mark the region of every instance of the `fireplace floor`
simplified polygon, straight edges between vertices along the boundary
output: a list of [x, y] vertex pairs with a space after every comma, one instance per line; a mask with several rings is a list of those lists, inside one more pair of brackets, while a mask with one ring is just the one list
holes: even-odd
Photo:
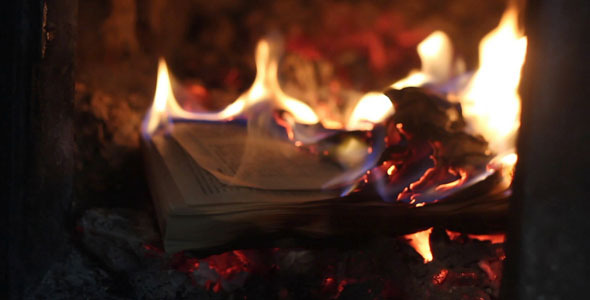
[[196, 257], [187, 251], [168, 256], [162, 251], [160, 237], [151, 211], [124, 208], [116, 209], [93, 208], [84, 212], [72, 230], [71, 251], [65, 260], [53, 266], [39, 285], [29, 291], [29, 298], [67, 299], [303, 299], [494, 299], [498, 297], [504, 251], [502, 245], [470, 239], [465, 236], [451, 240], [443, 228], [435, 228], [431, 237], [431, 247], [434, 257], [432, 262], [424, 264], [422, 257], [401, 238], [381, 237], [360, 245], [351, 243], [348, 247], [278, 248], [237, 250], [207, 257]]

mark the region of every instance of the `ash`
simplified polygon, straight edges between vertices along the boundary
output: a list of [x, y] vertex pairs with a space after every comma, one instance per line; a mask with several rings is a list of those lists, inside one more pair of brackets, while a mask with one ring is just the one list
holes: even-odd
[[162, 249], [160, 237], [151, 212], [134, 209], [89, 209], [77, 220], [71, 242], [71, 250], [68, 256], [49, 270], [40, 284], [29, 291], [27, 299], [494, 299], [498, 297], [504, 253], [502, 245], [470, 239], [465, 235], [450, 240], [443, 228], [435, 228], [430, 239], [434, 260], [424, 265], [422, 257], [400, 237], [380, 237], [359, 245], [352, 240], [349, 245], [336, 247], [243, 249], [203, 256], [188, 252], [166, 254]]

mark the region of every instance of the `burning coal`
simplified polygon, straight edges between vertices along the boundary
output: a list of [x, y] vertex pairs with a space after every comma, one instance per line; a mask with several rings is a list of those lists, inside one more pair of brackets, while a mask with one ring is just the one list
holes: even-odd
[[427, 263], [433, 260], [433, 255], [430, 248], [430, 241], [429, 241], [433, 228], [429, 228], [429, 229], [404, 236], [408, 241], [409, 245], [411, 245], [424, 259], [424, 263]]

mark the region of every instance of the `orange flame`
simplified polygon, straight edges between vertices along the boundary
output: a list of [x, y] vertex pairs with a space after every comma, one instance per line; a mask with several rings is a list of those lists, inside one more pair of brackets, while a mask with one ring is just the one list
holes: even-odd
[[[480, 66], [464, 89], [449, 95], [451, 99], [456, 99], [461, 103], [464, 115], [473, 133], [483, 135], [489, 143], [490, 150], [497, 155], [495, 162], [507, 170], [512, 169], [517, 159], [514, 147], [516, 134], [519, 127], [520, 105], [520, 98], [518, 92], [522, 66], [526, 55], [527, 39], [519, 30], [517, 24], [517, 8], [509, 7], [504, 14], [498, 26], [484, 37], [480, 44]], [[418, 51], [422, 64], [421, 71], [414, 70], [406, 77], [394, 83], [390, 86], [397, 89], [412, 86], [420, 86], [426, 84], [445, 84], [451, 77], [463, 72], [464, 64], [461, 60], [453, 63], [452, 44], [446, 34], [440, 31], [436, 31], [419, 44]]]
[[[491, 149], [497, 156], [492, 163], [499, 165], [502, 171], [511, 170], [517, 159], [514, 149], [515, 134], [519, 126], [520, 100], [517, 89], [526, 52], [527, 39], [517, 29], [517, 9], [509, 8], [505, 13], [498, 26], [480, 42], [480, 66], [471, 79], [464, 90], [454, 91], [449, 97], [460, 102], [469, 125], [475, 134], [482, 134], [488, 141]], [[353, 130], [371, 130], [378, 123], [382, 122], [394, 113], [394, 108], [391, 102], [383, 93], [369, 92], [361, 96], [351, 110], [344, 122], [329, 120], [320, 120], [316, 111], [304, 102], [288, 95], [281, 88], [278, 77], [279, 60], [282, 53], [282, 44], [279, 39], [270, 37], [259, 42], [256, 49], [256, 77], [251, 87], [223, 110], [216, 112], [193, 112], [185, 110], [178, 104], [172, 89], [173, 80], [163, 59], [159, 61], [158, 80], [153, 104], [143, 124], [143, 134], [153, 134], [157, 129], [167, 125], [171, 120], [178, 119], [222, 121], [246, 115], [252, 106], [262, 102], [270, 102], [272, 107], [286, 111], [293, 121], [300, 124], [322, 124], [325, 128]], [[453, 58], [453, 46], [448, 36], [443, 31], [435, 31], [416, 47], [422, 63], [420, 70], [414, 70], [406, 77], [392, 84], [391, 87], [399, 89], [406, 87], [430, 84], [440, 86], [449, 83], [452, 78], [464, 72], [464, 62]], [[438, 187], [442, 189], [449, 189], [462, 184], [466, 177], [462, 176], [460, 180]], [[352, 160], [341, 160], [353, 165], [358, 165], [356, 158]], [[360, 151], [343, 151], [346, 157]], [[361, 147], [348, 147], [354, 150], [365, 149]], [[390, 168], [387, 173], [393, 173], [396, 168]], [[368, 154], [374, 149], [367, 145]], [[306, 142], [296, 141], [296, 146]]]
[[417, 49], [422, 65], [421, 70], [412, 70], [409, 75], [392, 84], [391, 87], [397, 89], [413, 86], [420, 86], [429, 83], [443, 83], [450, 79], [455, 69], [459, 72], [462, 72], [463, 66], [462, 62], [458, 62], [453, 66], [453, 49], [452, 44], [448, 36], [443, 31], [435, 31], [419, 44]]
[[[445, 33], [441, 31], [435, 31], [419, 44], [417, 48], [422, 64], [422, 71], [414, 70], [406, 77], [392, 84], [391, 87], [398, 89], [411, 86], [420, 86], [426, 83], [441, 83], [449, 80], [453, 73], [449, 71], [462, 68], [460, 63], [453, 66], [453, 53], [451, 41]], [[373, 124], [381, 122], [394, 113], [394, 109], [392, 103], [383, 93], [373, 92], [369, 92], [362, 96], [356, 105], [348, 120], [346, 130], [369, 130], [373, 128]]]
[[433, 228], [431, 228], [418, 232], [411, 234], [405, 235], [404, 238], [408, 240], [408, 244], [414, 248], [416, 252], [420, 254], [423, 258], [425, 263], [431, 262], [433, 259], [433, 255], [431, 251], [430, 244], [430, 236], [432, 232]]
[[280, 41], [264, 39], [258, 43], [255, 57], [257, 73], [254, 81], [249, 90], [224, 109], [218, 112], [192, 112], [184, 110], [177, 102], [172, 91], [171, 78], [165, 61], [160, 58], [156, 91], [152, 107], [146, 119], [144, 131], [150, 135], [159, 127], [170, 119], [183, 119], [217, 121], [230, 120], [245, 112], [250, 106], [263, 101], [272, 101], [276, 107], [289, 112], [296, 122], [303, 124], [317, 124], [320, 120], [313, 109], [303, 102], [289, 96], [281, 89], [278, 79], [278, 62], [281, 52]]
[[157, 128], [165, 124], [171, 119], [182, 119], [216, 121], [230, 120], [247, 112], [248, 108], [260, 102], [267, 101], [273, 102], [274, 107], [287, 111], [296, 122], [302, 124], [315, 124], [321, 122], [327, 128], [338, 129], [344, 127], [348, 130], [371, 130], [375, 124], [384, 120], [394, 112], [392, 103], [383, 93], [369, 92], [360, 97], [350, 114], [345, 126], [335, 124], [330, 120], [320, 120], [317, 113], [307, 104], [286, 94], [281, 88], [278, 78], [278, 65], [282, 50], [281, 42], [275, 38], [269, 38], [260, 40], [257, 46], [255, 57], [257, 74], [251, 87], [232, 103], [219, 112], [192, 112], [184, 110], [178, 103], [172, 91], [172, 79], [165, 61], [161, 58], [159, 63], [157, 85], [152, 107], [146, 118], [144, 125], [144, 132], [151, 135]]
[[514, 139], [520, 124], [519, 120], [520, 114], [520, 98], [518, 92], [522, 66], [526, 55], [527, 40], [518, 29], [517, 10], [510, 7], [504, 14], [497, 28], [484, 37], [480, 45], [480, 66], [465, 90], [459, 94], [465, 116], [476, 133], [482, 134], [490, 144], [490, 149], [498, 154], [514, 153]]
[[371, 130], [374, 124], [384, 121], [386, 118], [394, 113], [393, 105], [389, 98], [382, 93], [370, 92], [362, 96], [357, 103], [350, 116], [346, 128], [348, 130]]
[[[465, 90], [455, 95], [462, 103], [466, 117], [470, 120], [475, 132], [483, 134], [490, 142], [491, 149], [497, 153], [506, 154], [513, 150], [513, 136], [518, 127], [519, 99], [516, 91], [520, 77], [520, 72], [526, 51], [526, 39], [516, 29], [516, 9], [508, 9], [498, 27], [482, 40], [480, 47], [481, 67], [475, 74]], [[296, 122], [304, 124], [314, 124], [325, 121], [319, 119], [318, 114], [307, 104], [286, 94], [280, 86], [278, 78], [278, 64], [282, 51], [281, 42], [274, 37], [259, 41], [256, 51], [256, 77], [250, 89], [221, 111], [210, 113], [195, 113], [184, 110], [177, 102], [172, 92], [170, 75], [164, 60], [160, 60], [156, 93], [146, 129], [149, 134], [169, 118], [204, 120], [228, 120], [243, 114], [250, 106], [263, 101], [272, 101], [276, 107], [289, 112]], [[417, 50], [422, 62], [421, 70], [414, 70], [406, 77], [392, 84], [391, 87], [399, 89], [411, 86], [420, 86], [426, 84], [443, 84], [456, 75], [464, 71], [464, 64], [460, 61], [454, 61], [452, 44], [448, 36], [442, 31], [435, 31], [417, 46]], [[349, 115], [344, 127], [348, 130], [369, 130], [377, 123], [381, 122], [394, 113], [393, 106], [386, 96], [377, 92], [368, 92], [359, 99]], [[334, 129], [334, 124], [330, 123], [325, 126]]]
[[161, 124], [167, 123], [167, 107], [170, 102], [177, 103], [172, 92], [169, 75], [166, 64], [161, 58], [159, 62], [157, 80], [157, 84], [154, 99], [150, 111], [147, 116], [144, 125], [143, 131], [151, 135]]

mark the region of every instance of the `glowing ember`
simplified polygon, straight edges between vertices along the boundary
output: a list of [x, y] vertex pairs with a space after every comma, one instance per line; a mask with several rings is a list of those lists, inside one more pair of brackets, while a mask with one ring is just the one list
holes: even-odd
[[436, 285], [441, 285], [445, 280], [449, 272], [448, 269], [441, 269], [441, 271], [433, 276], [432, 282]]
[[396, 169], [395, 165], [393, 165], [387, 169], [387, 174], [390, 176], [394, 173]]
[[450, 240], [454, 240], [458, 239], [461, 235], [461, 233], [457, 232], [451, 231], [447, 229], [448, 230], [445, 230]]
[[473, 239], [481, 241], [488, 241], [494, 244], [504, 243], [505, 241], [505, 234], [503, 234], [481, 235], [470, 234], [466, 235], [471, 239]]
[[[505, 241], [505, 234], [492, 234], [484, 235], [470, 234], [466, 234], [466, 236], [470, 239], [481, 241], [488, 241], [492, 243], [493, 244], [497, 244], [504, 243]], [[451, 240], [455, 240], [459, 239], [462, 234], [463, 233], [456, 232], [449, 230], [445, 230], [447, 234]]]
[[420, 254], [423, 258], [425, 263], [431, 262], [433, 260], [433, 256], [430, 247], [430, 236], [432, 232], [433, 228], [429, 228], [429, 229], [411, 234], [405, 235], [404, 238], [408, 240], [408, 244], [414, 248], [416, 252]]
[[498, 279], [499, 275], [501, 276], [501, 272], [499, 272], [492, 267], [489, 262], [483, 260], [478, 263], [478, 266], [487, 274], [490, 281], [494, 281]]

